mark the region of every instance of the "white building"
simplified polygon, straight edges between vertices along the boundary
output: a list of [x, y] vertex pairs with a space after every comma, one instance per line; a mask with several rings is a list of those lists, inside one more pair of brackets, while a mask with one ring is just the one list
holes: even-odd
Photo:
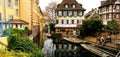
[[75, 33], [77, 30], [77, 26], [82, 24], [82, 20], [84, 20], [84, 13], [85, 9], [81, 6], [83, 5], [79, 3], [75, 0], [63, 0], [62, 3], [58, 4], [56, 10], [56, 19], [57, 17], [55, 28], [56, 28], [56, 32], [59, 33], [66, 33], [66, 34], [70, 32], [71, 33]]

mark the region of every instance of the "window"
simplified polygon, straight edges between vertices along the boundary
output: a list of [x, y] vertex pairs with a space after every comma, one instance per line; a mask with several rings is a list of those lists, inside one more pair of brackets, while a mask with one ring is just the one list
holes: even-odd
[[119, 18], [119, 14], [116, 14], [116, 18]]
[[79, 16], [82, 16], [83, 15], [81, 10], [80, 12], [79, 10]]
[[69, 20], [67, 20], [67, 24], [69, 24]]
[[68, 8], [68, 4], [65, 4], [65, 8]]
[[9, 16], [8, 20], [13, 19], [13, 15], [9, 15]]
[[74, 24], [74, 20], [72, 20], [72, 24]]
[[67, 24], [67, 20], [64, 20], [64, 24]]
[[79, 23], [82, 24], [82, 20], [79, 20]]
[[117, 7], [118, 10], [120, 6], [119, 5], [115, 6]]
[[72, 15], [72, 11], [68, 11], [68, 15], [71, 16]]
[[16, 23], [16, 28], [18, 28], [18, 25]]
[[59, 20], [56, 20], [57, 25], [59, 22]]
[[63, 14], [65, 16], [67, 16], [67, 11], [64, 11]]
[[72, 7], [73, 8], [77, 7], [73, 4]]
[[77, 24], [79, 24], [79, 20], [77, 20]]
[[58, 11], [58, 16], [62, 16], [62, 11]]
[[0, 22], [2, 19], [1, 13], [0, 12]]
[[62, 24], [62, 20], [59, 20], [59, 24]]
[[109, 18], [113, 17], [112, 16], [112, 14], [109, 14]]
[[2, 1], [3, 0], [0, 0], [0, 6], [2, 2]]
[[18, 9], [17, 10], [16, 8], [15, 13], [18, 17]]
[[120, 8], [120, 6], [118, 4], [116, 7], [116, 11], [119, 12]]
[[106, 17], [106, 19], [109, 19], [109, 14], [107, 14]]
[[8, 0], [8, 5], [9, 7], [13, 7], [12, 2], [12, 0]]
[[13, 27], [13, 24], [10, 25]]
[[15, 5], [18, 5], [18, 0], [15, 0]]
[[74, 11], [74, 16], [77, 16], [77, 11]]
[[22, 24], [20, 24], [20, 28], [22, 28]]
[[64, 20], [62, 20], [62, 24], [64, 24]]

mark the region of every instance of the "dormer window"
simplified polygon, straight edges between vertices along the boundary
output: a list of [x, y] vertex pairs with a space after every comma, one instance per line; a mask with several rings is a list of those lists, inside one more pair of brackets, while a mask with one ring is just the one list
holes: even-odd
[[73, 3], [72, 8], [75, 8], [77, 6], [74, 4]]
[[65, 4], [65, 8], [68, 8], [68, 4]]

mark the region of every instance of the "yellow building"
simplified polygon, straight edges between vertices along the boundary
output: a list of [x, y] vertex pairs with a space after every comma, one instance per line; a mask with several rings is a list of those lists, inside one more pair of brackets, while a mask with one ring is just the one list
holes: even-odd
[[[39, 2], [38, 1], [40, 0], [0, 0], [0, 22], [3, 21], [1, 22], [6, 22], [10, 21], [11, 23], [11, 25], [10, 26], [14, 28], [23, 29], [26, 27], [28, 27], [31, 31], [32, 29], [32, 33], [33, 37], [36, 37], [38, 35], [39, 31], [41, 36], [39, 41], [41, 41], [43, 39], [43, 35], [44, 23], [40, 23], [43, 22], [43, 18], [42, 13], [39, 6]], [[3, 25], [4, 29], [9, 27], [8, 26], [6, 23]], [[0, 33], [1, 31], [1, 25], [0, 27]]]
[[15, 19], [19, 19], [19, 0], [0, 0], [0, 9], [1, 17], [2, 21], [7, 21], [14, 18]]
[[[22, 27], [24, 27], [28, 25], [28, 26], [30, 30], [31, 29], [32, 30], [33, 25], [38, 25], [34, 22], [39, 21], [37, 20], [42, 18], [40, 8], [38, 4], [39, 4], [38, 1], [40, 0], [0, 0], [0, 21], [6, 21], [6, 22], [12, 19], [20, 19], [16, 21], [19, 21], [17, 22], [16, 23], [20, 23], [18, 22], [22, 20], [24, 21], [23, 24], [25, 21], [25, 24], [28, 24]], [[11, 26], [17, 28], [14, 26], [20, 26], [22, 25], [16, 25], [15, 23], [14, 21], [14, 23], [15, 25], [11, 25]]]
[[[41, 15], [40, 8], [38, 4], [39, 4], [38, 1], [40, 0], [20, 0], [20, 19], [21, 19], [29, 23], [29, 29], [32, 29], [33, 25], [39, 25], [37, 24], [38, 22], [38, 21], [42, 16]], [[26, 2], [27, 2], [27, 3], [26, 4]]]
[[4, 22], [4, 24], [2, 27], [4, 29], [8, 28], [7, 22], [6, 24], [5, 21], [6, 22], [10, 21], [11, 23], [11, 25], [10, 26], [14, 28], [23, 29], [27, 26], [28, 26], [29, 23], [24, 21], [25, 20], [20, 20], [20, 0], [0, 0], [0, 21], [3, 22]]

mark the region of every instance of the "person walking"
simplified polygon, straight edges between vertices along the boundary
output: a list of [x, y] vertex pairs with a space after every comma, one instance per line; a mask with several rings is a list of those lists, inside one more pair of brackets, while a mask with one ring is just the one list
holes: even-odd
[[101, 40], [101, 45], [104, 46], [105, 45], [105, 41], [104, 37], [101, 37], [101, 38], [100, 42]]

